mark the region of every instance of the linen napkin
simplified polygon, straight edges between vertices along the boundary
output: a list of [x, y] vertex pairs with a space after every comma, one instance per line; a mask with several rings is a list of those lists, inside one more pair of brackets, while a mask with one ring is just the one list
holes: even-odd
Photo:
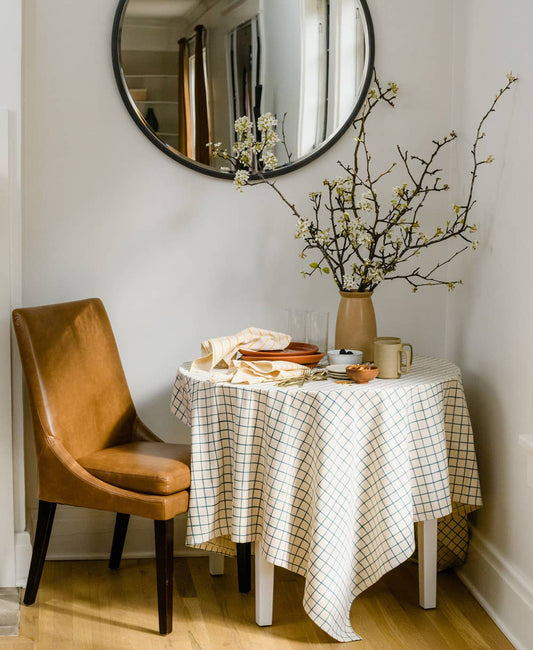
[[299, 364], [287, 361], [269, 361], [265, 360], [257, 361], [247, 361], [240, 360], [232, 362], [231, 368], [210, 374], [208, 380], [213, 383], [224, 382], [229, 382], [235, 384], [256, 384], [260, 383], [286, 379], [300, 376], [304, 372], [305, 367]]
[[206, 354], [192, 362], [191, 369], [210, 371], [216, 367], [225, 368], [231, 368], [240, 347], [255, 350], [280, 350], [286, 348], [292, 339], [289, 335], [277, 332], [254, 327], [250, 327], [234, 335], [209, 339], [202, 343], [202, 351]]

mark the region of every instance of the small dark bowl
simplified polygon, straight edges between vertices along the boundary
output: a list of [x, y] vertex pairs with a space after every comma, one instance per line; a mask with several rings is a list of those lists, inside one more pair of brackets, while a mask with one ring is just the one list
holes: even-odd
[[354, 381], [359, 384], [364, 384], [376, 378], [379, 371], [378, 367], [372, 364], [358, 364], [354, 365], [350, 365], [346, 367], [346, 373], [350, 379]]

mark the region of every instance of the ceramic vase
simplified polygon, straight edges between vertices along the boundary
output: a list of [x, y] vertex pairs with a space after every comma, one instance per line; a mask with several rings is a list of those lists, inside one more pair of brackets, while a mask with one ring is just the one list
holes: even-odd
[[363, 351], [363, 361], [373, 361], [373, 343], [377, 333], [375, 314], [372, 301], [372, 292], [352, 292], [340, 291], [340, 301], [337, 315], [335, 339], [335, 349], [354, 349]]

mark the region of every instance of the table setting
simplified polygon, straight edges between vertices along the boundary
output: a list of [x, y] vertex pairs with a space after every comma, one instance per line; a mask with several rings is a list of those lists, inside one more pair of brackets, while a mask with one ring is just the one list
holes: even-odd
[[[359, 639], [349, 620], [352, 600], [391, 569], [410, 558], [415, 550], [415, 526], [453, 518], [452, 504], [461, 504], [465, 513], [482, 505], [472, 433], [459, 368], [450, 362], [413, 353], [412, 347], [396, 337], [375, 337], [374, 352], [382, 367], [372, 361], [362, 363], [358, 349], [317, 350], [307, 341], [294, 341], [288, 334], [252, 327], [230, 336], [210, 339], [202, 343], [202, 356], [179, 367], [171, 399], [171, 411], [191, 428], [192, 444], [190, 500], [186, 544], [206, 551], [235, 556], [235, 544], [255, 542], [256, 566], [256, 619], [259, 625], [270, 624], [272, 615], [257, 600], [265, 572], [277, 565], [305, 576], [304, 609], [313, 621], [339, 642]], [[435, 553], [426, 595], [423, 607], [433, 607], [436, 584], [436, 557]], [[289, 359], [319, 355], [303, 366]], [[356, 370], [373, 375], [358, 380]], [[331, 364], [342, 356], [347, 362]]]
[[[302, 277], [331, 276], [339, 295], [334, 348], [328, 349], [327, 320], [318, 313], [295, 312], [289, 322], [290, 341], [278, 333], [250, 328], [221, 341], [204, 341], [202, 358], [179, 367], [171, 398], [171, 411], [191, 428], [192, 446], [190, 506], [186, 543], [197, 548], [234, 555], [236, 544], [254, 542], [256, 558], [256, 623], [268, 626], [272, 621], [273, 565], [284, 567], [305, 577], [304, 608], [311, 619], [337, 641], [360, 640], [349, 619], [352, 600], [386, 573], [412, 556], [418, 541], [419, 603], [425, 609], [436, 607], [436, 570], [464, 562], [468, 546], [467, 514], [482, 505], [473, 434], [459, 368], [448, 361], [414, 353], [412, 345], [395, 336], [379, 337], [372, 296], [384, 281], [404, 282], [414, 294], [425, 287], [443, 287], [453, 292], [463, 282], [446, 271], [456, 257], [478, 247], [478, 225], [473, 222], [476, 182], [482, 168], [495, 159], [481, 151], [488, 117], [517, 80], [511, 71], [480, 120], [473, 139], [466, 194], [457, 191], [436, 228], [432, 200], [451, 188], [444, 178], [441, 159], [458, 137], [455, 130], [433, 139], [422, 155], [396, 144], [392, 161], [372, 157], [369, 135], [374, 114], [396, 105], [399, 90], [396, 82], [383, 83], [374, 70], [372, 84], [360, 111], [351, 122], [354, 132], [352, 157], [310, 190], [305, 204], [288, 196], [276, 182], [277, 156], [286, 145], [284, 128], [274, 113], [264, 113], [255, 121], [244, 115], [235, 120], [233, 144], [228, 148], [221, 142], [209, 143], [210, 153], [231, 173], [238, 193], [266, 184], [295, 220], [295, 238], [301, 243]], [[316, 350], [294, 347], [303, 344], [316, 345]]]

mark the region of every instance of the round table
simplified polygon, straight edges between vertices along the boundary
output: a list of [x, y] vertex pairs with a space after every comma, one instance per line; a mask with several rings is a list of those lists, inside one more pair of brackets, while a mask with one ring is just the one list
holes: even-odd
[[411, 556], [414, 550], [414, 523], [438, 518], [450, 514], [453, 501], [479, 508], [481, 499], [473, 437], [459, 369], [449, 362], [415, 355], [410, 373], [396, 380], [375, 380], [365, 385], [337, 383], [331, 380], [281, 388], [273, 384], [241, 385], [211, 382], [208, 373], [192, 372], [185, 366], [178, 370], [170, 409], [191, 427], [192, 443], [190, 504], [186, 543], [206, 550], [234, 554], [234, 543], [255, 541], [261, 559], [306, 576], [304, 606], [309, 616], [331, 636], [341, 641], [357, 640], [348, 616], [354, 598], [390, 570]]

